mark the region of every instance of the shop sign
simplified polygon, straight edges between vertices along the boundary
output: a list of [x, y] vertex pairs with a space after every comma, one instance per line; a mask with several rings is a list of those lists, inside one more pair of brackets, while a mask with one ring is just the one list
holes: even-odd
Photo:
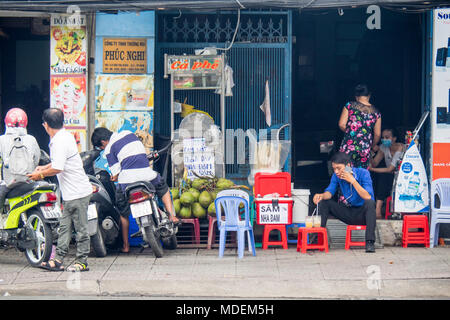
[[286, 203], [280, 203], [276, 206], [271, 203], [259, 203], [259, 224], [288, 224], [288, 214], [289, 210], [288, 209], [289, 205]]
[[210, 57], [188, 56], [169, 56], [167, 60], [167, 69], [169, 74], [177, 73], [196, 72], [202, 73], [203, 72], [207, 72], [220, 73], [222, 66], [222, 60], [220, 56], [216, 57]]
[[108, 38], [103, 40], [103, 73], [117, 73], [124, 74], [128, 73], [135, 74], [147, 73], [147, 40], [144, 38], [120, 38], [114, 39]]

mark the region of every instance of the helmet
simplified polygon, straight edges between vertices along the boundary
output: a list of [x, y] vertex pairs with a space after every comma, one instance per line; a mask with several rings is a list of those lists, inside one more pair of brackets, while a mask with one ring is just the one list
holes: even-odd
[[5, 125], [8, 127], [19, 127], [26, 128], [28, 123], [28, 120], [27, 115], [22, 109], [18, 108], [11, 108], [7, 113], [5, 117]]

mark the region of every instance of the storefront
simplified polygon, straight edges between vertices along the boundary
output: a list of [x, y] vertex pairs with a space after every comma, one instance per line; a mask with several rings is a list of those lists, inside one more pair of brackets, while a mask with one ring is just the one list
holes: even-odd
[[[33, 105], [26, 111], [38, 120], [43, 109], [48, 106], [64, 107], [68, 117], [67, 127], [80, 139], [80, 150], [88, 149], [90, 132], [97, 126], [107, 126], [113, 131], [127, 129], [140, 132], [152, 149], [154, 136], [170, 136], [171, 118], [178, 127], [183, 117], [182, 112], [171, 115], [170, 81], [164, 78], [164, 54], [189, 55], [200, 49], [215, 48], [218, 53], [224, 53], [226, 62], [232, 69], [234, 86], [225, 100], [225, 120], [219, 115], [220, 94], [199, 91], [177, 92], [174, 98], [210, 115], [218, 126], [224, 120], [226, 130], [232, 130], [224, 148], [235, 155], [226, 161], [226, 176], [239, 184], [247, 184], [250, 168], [248, 161], [248, 137], [245, 141], [245, 162], [238, 163], [238, 138], [252, 129], [258, 133], [272, 126], [290, 125], [281, 134], [280, 139], [292, 140], [292, 149], [283, 169], [291, 173], [295, 188], [309, 189], [311, 194], [323, 190], [329, 180], [329, 155], [341, 144], [342, 134], [336, 125], [344, 103], [352, 99], [352, 90], [357, 83], [367, 83], [372, 92], [372, 102], [381, 112], [384, 126], [398, 129], [401, 139], [407, 130], [414, 129], [423, 112], [431, 106], [430, 70], [435, 61], [431, 52], [432, 8], [444, 4], [439, 1], [399, 1], [387, 4], [382, 1], [369, 1], [356, 7], [352, 1], [338, 5], [329, 1], [281, 1], [268, 7], [254, 1], [222, 1], [220, 8], [209, 6], [207, 2], [191, 3], [191, 7], [179, 9], [180, 3], [170, 2], [163, 9], [147, 2], [138, 10], [124, 2], [119, 5], [105, 2], [98, 8], [88, 1], [70, 14], [61, 2], [55, 0], [50, 10], [20, 0], [7, 7], [0, 4], [2, 33], [1, 71], [2, 115], [11, 105], [20, 103], [19, 96], [30, 86], [37, 87], [41, 102], [35, 107], [37, 99], [32, 97]], [[431, 127], [428, 121], [420, 133], [420, 151], [430, 176], [431, 150]], [[37, 120], [28, 128], [44, 148], [49, 141]], [[69, 51], [74, 54], [65, 62], [59, 54], [64, 36], [71, 38]], [[7, 14], [17, 17], [28, 16], [28, 31], [18, 32], [19, 18], [7, 18]], [[270, 116], [260, 108], [266, 98], [270, 101]], [[76, 24], [78, 32], [68, 31], [66, 23]], [[20, 13], [16, 10], [37, 10], [43, 13]], [[40, 20], [39, 35], [32, 30]], [[445, 60], [444, 49], [438, 53]], [[66, 19], [75, 15], [76, 21]]]

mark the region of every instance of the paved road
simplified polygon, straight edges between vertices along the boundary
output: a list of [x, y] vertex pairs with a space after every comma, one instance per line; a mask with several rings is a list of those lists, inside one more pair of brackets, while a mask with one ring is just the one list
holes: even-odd
[[[219, 259], [217, 249], [179, 249], [175, 251], [167, 251], [165, 258], [155, 259], [150, 248], [141, 253], [135, 247], [129, 255], [113, 253], [104, 258], [90, 257], [89, 264], [91, 271], [82, 273], [52, 272], [28, 266], [23, 254], [13, 249], [0, 251], [0, 295], [7, 299], [30, 297], [38, 299], [47, 299], [55, 296], [68, 299], [81, 298], [113, 299], [118, 298], [157, 299], [161, 298], [178, 299], [190, 298], [267, 299], [450, 299], [450, 248], [446, 246], [429, 249], [418, 247], [409, 248], [387, 247], [380, 249], [374, 254], [367, 254], [361, 249], [345, 250], [331, 248], [329, 253], [315, 251], [305, 254], [298, 253], [294, 246], [286, 250], [275, 248], [266, 250], [258, 249], [255, 258], [248, 251], [243, 259], [237, 259], [236, 249], [227, 249], [224, 258]], [[71, 263], [74, 258], [74, 248], [72, 248], [66, 262]]]

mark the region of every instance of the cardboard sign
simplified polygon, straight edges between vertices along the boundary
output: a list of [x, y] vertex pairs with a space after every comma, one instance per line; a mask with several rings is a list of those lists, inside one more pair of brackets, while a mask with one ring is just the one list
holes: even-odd
[[103, 73], [116, 73], [125, 74], [123, 73], [141, 74], [147, 72], [147, 40], [142, 38], [116, 38], [118, 39], [105, 38], [103, 41]]
[[184, 165], [186, 168], [188, 173], [187, 178], [191, 180], [198, 178], [193, 174], [195, 173], [201, 176], [215, 176], [215, 160], [214, 153], [206, 146], [204, 138], [194, 138], [190, 139], [183, 139], [183, 155]]
[[260, 203], [259, 206], [259, 224], [289, 224], [288, 220], [289, 206], [287, 203], [279, 203], [277, 207], [270, 203]]

